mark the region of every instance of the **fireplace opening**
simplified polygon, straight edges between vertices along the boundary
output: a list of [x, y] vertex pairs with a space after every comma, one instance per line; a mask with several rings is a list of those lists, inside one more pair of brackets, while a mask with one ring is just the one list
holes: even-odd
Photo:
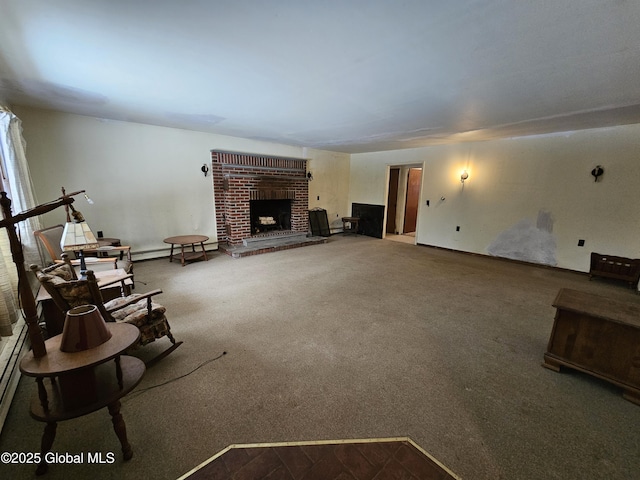
[[283, 199], [276, 200], [250, 200], [250, 209], [251, 231], [252, 235], [274, 231], [291, 230], [291, 200]]

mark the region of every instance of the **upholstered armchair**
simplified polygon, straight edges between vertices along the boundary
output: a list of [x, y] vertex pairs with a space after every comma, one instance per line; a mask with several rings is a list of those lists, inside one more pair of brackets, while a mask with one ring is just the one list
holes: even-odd
[[[137, 346], [142, 346], [166, 336], [170, 341], [172, 345], [156, 357], [146, 362], [148, 366], [165, 357], [183, 343], [177, 342], [173, 336], [166, 315], [166, 308], [151, 299], [163, 291], [158, 289], [142, 294], [129, 294], [124, 281], [132, 276], [125, 275], [106, 283], [101, 281], [100, 286], [92, 270], [87, 271], [86, 278], [78, 278], [72, 265], [68, 261], [65, 263], [52, 265], [42, 269], [36, 265], [32, 265], [31, 269], [57, 306], [64, 314], [73, 307], [89, 304], [96, 306], [106, 322], [121, 322], [133, 324], [139, 329], [141, 335]], [[114, 299], [104, 302], [101, 289], [109, 287], [119, 288], [120, 294]]]

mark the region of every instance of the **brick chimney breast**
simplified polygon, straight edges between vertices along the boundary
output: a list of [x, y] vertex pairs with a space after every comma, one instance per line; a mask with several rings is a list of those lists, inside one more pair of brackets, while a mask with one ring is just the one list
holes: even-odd
[[252, 236], [251, 215], [251, 201], [262, 200], [291, 200], [290, 231], [308, 233], [308, 180], [306, 174], [306, 159], [275, 157], [235, 152], [218, 151], [212, 150], [212, 173], [218, 242], [233, 246], [242, 244], [242, 240]]

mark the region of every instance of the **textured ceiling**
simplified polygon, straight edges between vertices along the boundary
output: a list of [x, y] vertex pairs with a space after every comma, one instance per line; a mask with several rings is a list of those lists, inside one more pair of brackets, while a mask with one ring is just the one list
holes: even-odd
[[388, 150], [443, 143], [529, 135], [640, 122], [640, 2], [636, 0], [446, 0], [180, 0], [0, 0], [0, 98], [14, 105], [31, 106], [98, 117], [188, 129], [344, 152]]

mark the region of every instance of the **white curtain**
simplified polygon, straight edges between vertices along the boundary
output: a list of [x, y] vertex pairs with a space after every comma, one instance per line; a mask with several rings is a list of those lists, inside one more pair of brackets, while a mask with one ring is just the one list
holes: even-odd
[[[1, 191], [5, 191], [12, 202], [12, 211], [14, 215], [37, 205], [33, 191], [33, 187], [26, 158], [26, 145], [22, 135], [22, 128], [20, 120], [6, 107], [0, 105], [0, 143]], [[0, 228], [0, 337], [12, 335], [12, 326], [17, 320], [20, 308], [17, 291], [18, 278], [15, 264], [13, 262], [7, 234], [5, 228]], [[39, 217], [33, 217], [16, 225], [16, 230], [22, 242], [27, 272], [29, 264], [40, 262], [36, 243], [32, 232], [42, 228]]]

